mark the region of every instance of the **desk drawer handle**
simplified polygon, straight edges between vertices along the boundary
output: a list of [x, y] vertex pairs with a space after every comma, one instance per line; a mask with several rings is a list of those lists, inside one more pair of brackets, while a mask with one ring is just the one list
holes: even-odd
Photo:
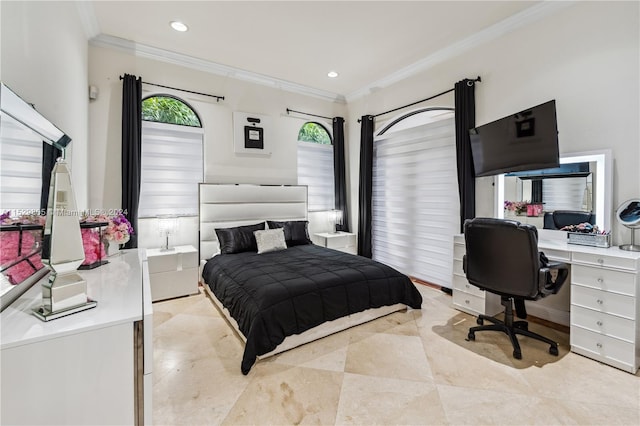
[[603, 300], [602, 299], [598, 299], [597, 302], [598, 304], [602, 305], [603, 304]]
[[601, 284], [604, 282], [604, 279], [600, 277], [600, 278], [597, 279], [597, 281], [600, 285]]
[[597, 323], [595, 323], [599, 326], [602, 326], [603, 324], [603, 322], [601, 321], [597, 321]]
[[604, 263], [604, 259], [600, 258], [598, 258], [597, 261], [599, 264], [603, 264]]
[[465, 286], [468, 290], [470, 287], [470, 285], [469, 284], [465, 284]]
[[465, 301], [466, 304], [470, 304], [470, 302], [468, 299], [466, 300]]
[[603, 346], [601, 343], [597, 343], [596, 346], [601, 349]]

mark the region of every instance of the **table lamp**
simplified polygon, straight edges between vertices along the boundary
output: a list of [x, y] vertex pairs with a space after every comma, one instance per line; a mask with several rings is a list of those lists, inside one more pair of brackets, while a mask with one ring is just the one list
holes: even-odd
[[334, 209], [329, 211], [329, 217], [332, 225], [332, 229], [331, 233], [338, 233], [337, 226], [342, 224], [343, 218], [343, 211]]
[[160, 249], [163, 251], [169, 251], [175, 249], [169, 246], [169, 235], [174, 234], [177, 230], [177, 217], [169, 215], [158, 216], [159, 222], [159, 228], [160, 232], [165, 238], [165, 245]]

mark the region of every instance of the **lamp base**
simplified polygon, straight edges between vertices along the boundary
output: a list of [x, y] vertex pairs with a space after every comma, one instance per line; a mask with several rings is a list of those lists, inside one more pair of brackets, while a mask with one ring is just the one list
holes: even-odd
[[33, 309], [33, 315], [45, 322], [75, 313], [79, 312], [96, 307], [98, 302], [88, 298], [87, 299], [86, 303], [81, 304], [76, 306], [64, 309], [59, 310], [54, 312], [49, 310], [43, 305], [36, 309]]
[[640, 245], [630, 244], [623, 244], [625, 245], [620, 245], [619, 248], [626, 251], [640, 252]]

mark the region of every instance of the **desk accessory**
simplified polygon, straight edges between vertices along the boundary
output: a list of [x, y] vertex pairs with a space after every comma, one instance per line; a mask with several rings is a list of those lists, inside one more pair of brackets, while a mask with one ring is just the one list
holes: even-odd
[[616, 220], [623, 225], [631, 230], [631, 239], [630, 244], [624, 244], [619, 246], [620, 249], [628, 251], [633, 251], [637, 252], [640, 251], [640, 245], [635, 245], [635, 229], [640, 228], [640, 199], [629, 199], [621, 204], [616, 211]]

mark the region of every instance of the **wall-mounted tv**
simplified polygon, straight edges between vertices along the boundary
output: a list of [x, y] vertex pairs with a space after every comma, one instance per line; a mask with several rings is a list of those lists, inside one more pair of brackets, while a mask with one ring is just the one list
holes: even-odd
[[551, 168], [559, 166], [558, 136], [556, 114], [555, 99], [547, 102], [469, 130], [472, 154], [476, 177], [487, 176], [510, 172]]

